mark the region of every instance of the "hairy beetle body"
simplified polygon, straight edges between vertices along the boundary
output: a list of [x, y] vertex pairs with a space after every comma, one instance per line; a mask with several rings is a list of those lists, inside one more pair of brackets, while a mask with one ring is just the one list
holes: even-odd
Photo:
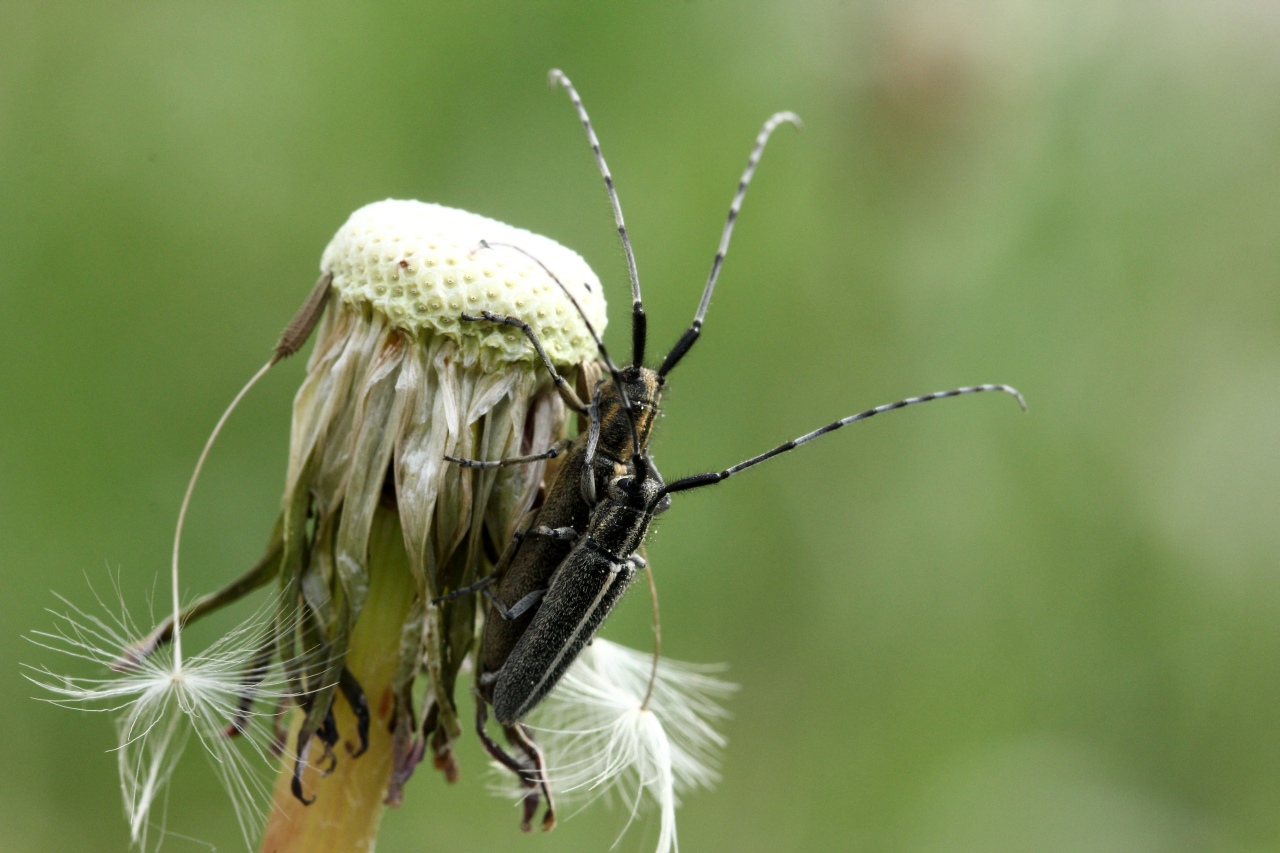
[[632, 474], [617, 478], [610, 486], [610, 497], [599, 504], [589, 523], [563, 562], [556, 568], [535, 615], [493, 680], [492, 701], [495, 718], [502, 724], [512, 724], [527, 714], [557, 683], [631, 583], [637, 567], [633, 555], [640, 547], [656, 512], [648, 504], [665, 485], [655, 470], [653, 475], [644, 478], [634, 496], [621, 490], [618, 485], [636, 481]]

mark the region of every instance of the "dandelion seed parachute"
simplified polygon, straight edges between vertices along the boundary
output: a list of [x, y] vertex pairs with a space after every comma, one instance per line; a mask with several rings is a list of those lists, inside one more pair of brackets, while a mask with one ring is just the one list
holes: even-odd
[[[119, 653], [141, 635], [122, 603], [116, 615], [98, 598], [105, 615], [98, 616], [63, 599], [67, 612], [55, 614], [53, 630], [33, 632], [29, 639], [37, 645], [115, 671], [110, 677], [76, 677], [60, 675], [45, 667], [29, 667], [28, 678], [53, 696], [45, 701], [74, 709], [117, 714], [118, 745], [115, 749], [124, 804], [132, 842], [144, 850], [164, 842], [163, 819], [158, 838], [152, 837], [156, 807], [164, 802], [166, 786], [192, 736], [201, 744], [229, 798], [246, 845], [251, 844], [266, 807], [264, 771], [276, 746], [267, 716], [242, 707], [247, 681], [255, 682], [258, 696], [269, 708], [294, 698], [275, 668], [260, 661], [260, 650], [274, 631], [274, 604], [263, 608], [203, 651], [177, 662], [175, 646], [169, 644], [143, 659], [131, 660], [122, 670]], [[234, 720], [240, 737], [235, 742], [226, 736], [227, 725]]]
[[646, 805], [656, 805], [661, 816], [657, 853], [677, 848], [675, 813], [681, 795], [698, 788], [709, 788], [718, 781], [718, 754], [727, 741], [714, 727], [727, 716], [722, 704], [738, 687], [714, 676], [720, 667], [698, 666], [662, 658], [658, 663], [652, 693], [648, 692], [654, 659], [652, 652], [639, 652], [598, 637], [583, 652], [560, 683], [530, 718], [529, 725], [536, 733], [547, 757], [549, 779], [562, 798], [592, 800], [604, 796], [619, 799], [629, 812], [628, 825]]

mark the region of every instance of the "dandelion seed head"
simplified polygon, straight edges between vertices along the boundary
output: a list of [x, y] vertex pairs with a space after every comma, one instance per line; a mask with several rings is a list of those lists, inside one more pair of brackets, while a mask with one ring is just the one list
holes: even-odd
[[[531, 361], [535, 355], [524, 336], [509, 336], [506, 329], [458, 322], [459, 306], [520, 317], [569, 316], [565, 324], [538, 329], [541, 341], [551, 359], [558, 364], [575, 364], [596, 358], [594, 343], [574, 308], [538, 261], [560, 278], [583, 309], [596, 331], [602, 335], [608, 319], [600, 281], [579, 254], [548, 238], [471, 212], [420, 201], [387, 199], [356, 210], [333, 238], [322, 258], [321, 268], [332, 273], [338, 297], [347, 304], [367, 304], [387, 318], [393, 327], [415, 332], [425, 329], [458, 337], [467, 348], [482, 347], [506, 361]], [[482, 241], [519, 247], [527, 256], [500, 246], [479, 250]], [[383, 279], [403, 280], [407, 287], [386, 287]], [[422, 258], [420, 264], [408, 263], [411, 257]], [[506, 273], [494, 260], [502, 260]]]
[[738, 688], [714, 676], [721, 668], [694, 665], [661, 658], [651, 695], [647, 695], [654, 656], [597, 638], [583, 652], [557, 687], [529, 718], [529, 727], [537, 733], [547, 759], [549, 783], [565, 800], [584, 799], [583, 806], [601, 797], [620, 801], [628, 811], [628, 827], [647, 806], [656, 806], [661, 816], [657, 853], [677, 849], [675, 814], [681, 796], [699, 788], [710, 788], [718, 779], [718, 754], [727, 741], [714, 725], [728, 716], [721, 703]]

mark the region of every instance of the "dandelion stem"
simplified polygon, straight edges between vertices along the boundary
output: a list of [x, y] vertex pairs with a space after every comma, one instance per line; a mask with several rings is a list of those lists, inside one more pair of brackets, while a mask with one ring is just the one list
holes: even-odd
[[653, 661], [645, 695], [641, 705], [641, 711], [647, 711], [657, 679], [659, 663], [661, 659], [661, 633], [659, 604], [655, 580], [650, 566], [646, 565], [645, 570], [650, 593], [653, 614], [654, 644]]
[[[375, 512], [369, 543], [369, 594], [355, 627], [344, 663], [362, 687], [368, 701], [370, 720], [368, 750], [353, 756], [357, 722], [346, 700], [339, 696], [332, 709], [342, 741], [334, 750], [337, 762], [326, 776], [329, 765], [318, 738], [314, 739], [308, 767], [304, 770], [303, 785], [308, 797], [316, 797], [312, 805], [304, 805], [291, 793], [292, 759], [286, 759], [277, 779], [272, 806], [260, 848], [263, 853], [354, 853], [373, 850], [392, 773], [393, 761], [393, 717], [398, 711], [393, 691], [401, 633], [417, 591], [404, 546], [402, 529], [395, 512], [380, 506]], [[292, 745], [304, 714], [296, 711], [288, 740]]]
[[222, 414], [208, 438], [198, 459], [186, 489], [179, 511], [173, 543], [171, 569], [173, 620], [172, 642], [174, 672], [180, 672], [182, 668], [181, 623], [181, 611], [179, 577], [179, 561], [180, 541], [186, 515], [195, 486], [207, 457], [224, 424], [246, 394], [278, 360], [274, 357], [258, 370], [236, 395]]

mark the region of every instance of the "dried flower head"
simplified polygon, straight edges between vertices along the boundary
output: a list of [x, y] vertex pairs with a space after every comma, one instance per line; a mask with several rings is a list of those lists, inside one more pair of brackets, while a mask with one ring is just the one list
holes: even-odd
[[[247, 757], [267, 757], [273, 734], [252, 709], [297, 705], [263, 846], [276, 851], [367, 849], [385, 801], [398, 803], [402, 786], [429, 744], [437, 767], [455, 776], [451, 742], [460, 734], [453, 688], [476, 635], [477, 605], [469, 596], [432, 605], [439, 590], [464, 586], [488, 570], [543, 486], [545, 461], [485, 471], [448, 464], [446, 455], [503, 458], [551, 446], [567, 432], [567, 411], [544, 363], [584, 390], [597, 378], [594, 344], [574, 300], [598, 330], [607, 323], [600, 282], [578, 255], [545, 238], [471, 213], [421, 202], [388, 200], [361, 208], [343, 225], [323, 255], [321, 280], [268, 361], [224, 412], [196, 466], [197, 475], [220, 428], [243, 394], [278, 360], [298, 350], [318, 321], [316, 344], [295, 403], [283, 505], [263, 559], [223, 588], [180, 606], [177, 550], [194, 476], [179, 514], [172, 569], [174, 613], [144, 636], [126, 615], [102, 618], [73, 607], [53, 632], [33, 636], [36, 642], [86, 660], [101, 670], [90, 678], [71, 678], [39, 668], [32, 677], [61, 703], [119, 714], [121, 782], [134, 841], [146, 846], [153, 810], [191, 733], [201, 740], [230, 794], [248, 844], [266, 804], [261, 780], [245, 766]], [[183, 657], [183, 626], [274, 581], [280, 590], [269, 606], [205, 651]], [[546, 346], [540, 353], [513, 327], [460, 321], [461, 313], [506, 312], [527, 318]], [[415, 707], [414, 680], [425, 671], [429, 683], [421, 707]], [[304, 812], [312, 801], [341, 819]], [[232, 747], [231, 734], [247, 734], [248, 747]], [[486, 247], [486, 241], [519, 247], [520, 253]]]
[[[306, 378], [296, 397], [282, 520], [279, 574], [289, 600], [302, 604], [309, 633], [331, 653], [326, 671], [293, 673], [301, 692], [310, 697], [296, 738], [300, 755], [323, 726], [340, 688], [354, 710], [372, 689], [376, 707], [392, 706], [397, 735], [393, 801], [418, 752], [412, 736], [428, 722], [437, 764], [451, 773], [450, 742], [460, 734], [453, 699], [456, 678], [475, 635], [476, 601], [467, 597], [428, 607], [433, 596], [474, 581], [503, 549], [542, 485], [543, 464], [474, 471], [447, 463], [445, 456], [501, 459], [549, 446], [566, 433], [566, 408], [528, 339], [509, 326], [461, 321], [459, 316], [490, 311], [529, 318], [552, 363], [583, 373], [596, 354], [591, 336], [565, 293], [540, 264], [523, 254], [481, 247], [487, 241], [515, 244], [554, 271], [596, 325], [606, 322], [600, 282], [578, 255], [543, 237], [466, 212], [420, 202], [387, 200], [358, 210], [338, 232], [323, 255], [322, 269], [333, 276], [335, 305], [322, 322]], [[405, 567], [415, 587], [393, 635], [398, 661], [390, 685], [341, 685], [353, 629], [369, 596], [372, 524], [380, 510], [399, 523]], [[412, 684], [424, 662], [431, 690], [421, 713], [412, 712]], [[286, 657], [296, 638], [281, 637]]]

